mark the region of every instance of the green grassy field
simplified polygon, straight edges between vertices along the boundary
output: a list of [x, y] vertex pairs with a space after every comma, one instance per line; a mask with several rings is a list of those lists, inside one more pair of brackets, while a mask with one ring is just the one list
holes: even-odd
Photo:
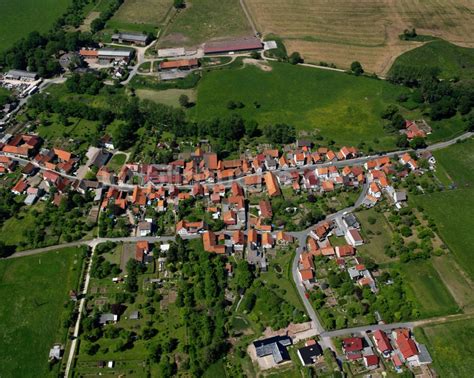
[[[395, 138], [384, 132], [380, 113], [389, 104], [393, 103], [401, 93], [406, 93], [407, 89], [384, 82], [362, 77], [357, 77], [334, 72], [280, 63], [273, 63], [271, 72], [266, 72], [254, 66], [248, 66], [242, 69], [214, 71], [205, 73], [198, 86], [197, 105], [190, 113], [193, 118], [200, 120], [232, 114], [226, 105], [230, 100], [244, 102], [244, 109], [232, 111], [248, 119], [256, 119], [261, 125], [285, 122], [293, 125], [300, 130], [313, 131], [320, 130], [322, 135], [341, 144], [358, 144], [363, 141], [377, 149], [394, 147]], [[261, 107], [255, 107], [256, 101]]]
[[111, 170], [117, 173], [120, 171], [121, 167], [125, 164], [127, 157], [127, 155], [122, 153], [118, 153], [114, 155], [113, 156], [107, 165]]
[[107, 28], [141, 32], [142, 31], [152, 31], [161, 24], [172, 5], [172, 0], [125, 0], [113, 17], [107, 22]]
[[64, 344], [66, 336], [62, 323], [64, 319], [64, 303], [69, 300], [68, 295], [69, 290], [77, 288], [80, 273], [82, 266], [82, 253], [80, 249], [68, 248], [40, 255], [0, 261], [0, 296], [2, 303], [0, 310], [0, 369], [2, 377], [33, 377], [58, 376], [57, 372], [48, 373], [48, 356], [49, 350], [56, 341]]
[[9, 0], [2, 0], [0, 3], [0, 13], [1, 17], [0, 28], [0, 52], [12, 46], [18, 40], [26, 36], [33, 31], [46, 32], [53, 25], [54, 21], [64, 13], [67, 7], [72, 1], [70, 0], [42, 0], [39, 5], [38, 0], [19, 0], [15, 1]]
[[[395, 260], [384, 253], [384, 249], [385, 245], [390, 245], [392, 236], [392, 232], [389, 224], [383, 214], [376, 211], [373, 208], [368, 210], [357, 212], [356, 215], [361, 225], [361, 226], [365, 243], [356, 249], [361, 255], [370, 257], [379, 264], [383, 264]], [[375, 219], [375, 224], [369, 224], [369, 218]]]
[[474, 218], [472, 215], [474, 208], [474, 189], [460, 189], [450, 191], [434, 193], [429, 195], [419, 196], [414, 199], [415, 203], [422, 205], [425, 211], [435, 222], [438, 228], [438, 232], [440, 236], [454, 254], [460, 266], [474, 279], [474, 264], [472, 256], [472, 247], [474, 244], [474, 234], [472, 231], [474, 227]]
[[291, 266], [294, 255], [288, 251], [280, 251], [275, 258], [270, 260], [268, 270], [267, 272], [261, 274], [261, 278], [265, 285], [269, 285], [274, 284], [285, 291], [283, 298], [299, 310], [304, 311], [304, 308], [302, 303], [293, 284], [291, 276]]
[[35, 216], [33, 211], [43, 212], [44, 208], [44, 203], [38, 203], [30, 207], [26, 207], [22, 208], [16, 217], [12, 217], [6, 220], [0, 230], [0, 240], [10, 246], [16, 246], [17, 250], [25, 249], [25, 244], [26, 246], [30, 240], [26, 234], [26, 230], [35, 228]]
[[442, 280], [430, 261], [420, 261], [399, 265], [405, 281], [409, 286], [412, 298], [411, 299], [414, 303], [418, 303], [418, 308], [421, 313], [421, 317], [425, 318], [450, 314], [458, 312], [459, 308], [452, 296], [444, 285]]
[[165, 36], [160, 42], [160, 46], [172, 46], [174, 47], [182, 45], [191, 46], [199, 44], [215, 38], [220, 38], [252, 35], [252, 31], [240, 5], [238, 0], [187, 0], [185, 9], [178, 14], [166, 31]]
[[179, 97], [184, 94], [188, 96], [190, 102], [196, 102], [196, 91], [192, 89], [171, 89], [159, 91], [150, 89], [137, 89], [136, 93], [139, 98], [153, 101], [157, 103], [161, 103], [169, 106], [180, 107], [179, 101]]
[[461, 47], [442, 40], [436, 40], [410, 51], [404, 53], [396, 59], [391, 69], [393, 70], [400, 66], [420, 66], [440, 69], [440, 78], [449, 79], [456, 77], [460, 78], [471, 79], [474, 77], [474, 49], [470, 48]]
[[433, 365], [437, 374], [441, 377], [450, 377], [455, 378], [472, 376], [472, 368], [474, 365], [474, 344], [472, 341], [474, 338], [474, 319], [463, 320], [435, 325], [429, 325], [425, 327], [415, 329], [415, 335], [418, 341], [426, 344], [434, 362]]
[[474, 139], [470, 139], [465, 142], [453, 145], [448, 148], [434, 152], [434, 155], [437, 161], [437, 174], [441, 180], [447, 179], [456, 184], [459, 188], [464, 187], [470, 187], [474, 186]]

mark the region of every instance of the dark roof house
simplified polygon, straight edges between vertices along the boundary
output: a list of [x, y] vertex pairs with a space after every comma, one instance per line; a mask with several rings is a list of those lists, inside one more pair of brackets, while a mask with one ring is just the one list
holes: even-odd
[[286, 348], [287, 346], [292, 345], [292, 341], [290, 337], [286, 336], [276, 336], [261, 340], [256, 340], [253, 344], [256, 350], [257, 357], [264, 357], [270, 355], [272, 355], [274, 362], [278, 364], [284, 361], [290, 360], [290, 357]]

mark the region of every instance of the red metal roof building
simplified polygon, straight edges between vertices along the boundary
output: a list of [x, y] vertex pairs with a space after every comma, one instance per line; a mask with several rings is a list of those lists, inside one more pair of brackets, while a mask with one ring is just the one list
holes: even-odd
[[159, 66], [161, 70], [166, 69], [188, 69], [196, 67], [198, 67], [198, 59], [182, 59], [180, 60], [164, 61], [160, 63], [160, 66]]
[[243, 51], [258, 50], [263, 48], [263, 44], [258, 38], [254, 37], [248, 37], [244, 38], [229, 40], [209, 42], [204, 45], [204, 53], [206, 54], [229, 53], [227, 52]]

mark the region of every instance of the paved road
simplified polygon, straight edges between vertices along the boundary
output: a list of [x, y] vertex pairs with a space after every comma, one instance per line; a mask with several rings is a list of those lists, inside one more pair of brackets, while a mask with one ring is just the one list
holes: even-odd
[[69, 377], [71, 367], [73, 362], [77, 344], [80, 328], [80, 324], [84, 309], [85, 305], [87, 292], [88, 290], [93, 259], [95, 252], [95, 247], [93, 247], [91, 255], [89, 261], [84, 279], [83, 288], [81, 292], [81, 297], [79, 305], [78, 315], [76, 321], [73, 334], [73, 339], [70, 348], [64, 376], [65, 378]]
[[[104, 243], [108, 241], [117, 242], [132, 243], [140, 241], [147, 241], [150, 243], [165, 242], [169, 242], [175, 240], [175, 236], [149, 236], [145, 237], [135, 236], [130, 237], [110, 238], [97, 238], [89, 240], [82, 240], [74, 242], [62, 244], [40, 248], [28, 250], [17, 252], [6, 258], [6, 259], [10, 259], [34, 255], [52, 251], [64, 248], [72, 247], [76, 247], [84, 245], [94, 248], [99, 244]], [[198, 235], [192, 236], [184, 237], [184, 239], [189, 240], [201, 237]]]
[[320, 224], [329, 221], [331, 221], [341, 216], [345, 213], [354, 211], [357, 208], [361, 206], [367, 193], [368, 187], [368, 183], [366, 182], [363, 187], [360, 195], [354, 205], [327, 216], [324, 220], [317, 224], [312, 226], [305, 230], [298, 232], [290, 232], [291, 235], [298, 240], [298, 246], [292, 265], [292, 276], [299, 295], [310, 318], [313, 324], [314, 336], [321, 335], [323, 345], [334, 350], [335, 350], [331, 340], [328, 337], [324, 336], [325, 330], [315, 310], [306, 296], [306, 290], [300, 278], [298, 266], [301, 253], [306, 249], [306, 241], [311, 231]]

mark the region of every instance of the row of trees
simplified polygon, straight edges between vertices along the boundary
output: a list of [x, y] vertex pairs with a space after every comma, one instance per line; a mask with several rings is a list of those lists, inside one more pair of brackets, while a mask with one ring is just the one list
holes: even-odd
[[109, 0], [108, 6], [105, 10], [100, 13], [100, 16], [95, 19], [91, 22], [91, 30], [94, 34], [95, 33], [101, 30], [105, 27], [106, 23], [114, 14], [122, 4], [123, 4], [124, 0]]

